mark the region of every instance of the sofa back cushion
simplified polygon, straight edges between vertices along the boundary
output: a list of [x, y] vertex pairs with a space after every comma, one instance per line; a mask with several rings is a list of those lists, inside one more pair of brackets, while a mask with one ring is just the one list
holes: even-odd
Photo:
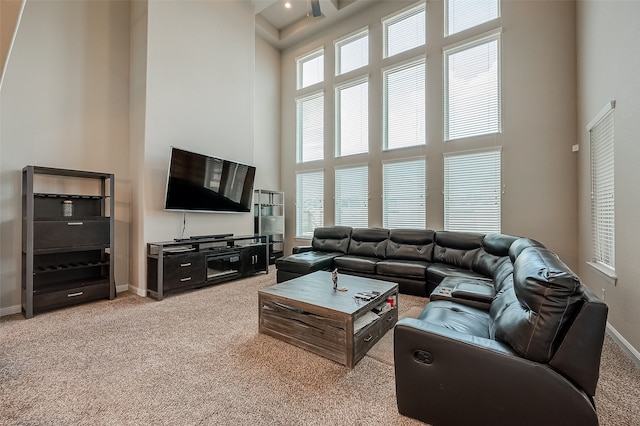
[[356, 228], [352, 230], [351, 236], [351, 240], [347, 254], [355, 256], [371, 257], [380, 258], [384, 258], [389, 234], [389, 230], [380, 228]]
[[529, 247], [538, 247], [543, 248], [544, 246], [543, 244], [535, 240], [528, 238], [519, 238], [510, 245], [509, 250], [509, 255], [512, 262], [515, 262], [520, 253], [525, 249]]
[[492, 324], [490, 330], [490, 337], [508, 344], [520, 355], [536, 362], [547, 363], [552, 358], [566, 331], [581, 304], [582, 294], [582, 286], [578, 277], [552, 252], [545, 248], [530, 247], [523, 250], [514, 262], [513, 285], [507, 287], [497, 295], [490, 309]]
[[482, 246], [473, 260], [472, 265], [472, 270], [480, 273], [488, 277], [493, 278], [497, 269], [504, 261], [508, 260], [509, 248], [513, 242], [519, 238], [514, 236], [496, 233], [492, 233], [484, 236], [482, 242]]
[[327, 227], [319, 227], [314, 230], [314, 235], [312, 241], [312, 246], [314, 250], [328, 252], [338, 252], [346, 254], [348, 250], [352, 231], [352, 228], [347, 226], [331, 226]]
[[444, 263], [450, 265], [470, 269], [475, 256], [481, 246], [484, 235], [475, 233], [466, 232], [444, 231], [437, 231], [435, 241], [433, 257], [434, 262]]
[[433, 251], [435, 232], [431, 230], [417, 229], [395, 229], [389, 231], [389, 240], [386, 247], [386, 259], [393, 259], [410, 260], [431, 262], [433, 258]]

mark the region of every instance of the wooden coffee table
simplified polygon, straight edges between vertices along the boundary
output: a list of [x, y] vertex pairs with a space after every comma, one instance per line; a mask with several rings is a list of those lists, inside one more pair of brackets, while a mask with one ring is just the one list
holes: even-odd
[[[396, 324], [398, 316], [397, 300], [398, 287], [396, 283], [342, 274], [339, 275], [338, 287], [346, 287], [348, 291], [334, 291], [330, 271], [317, 271], [258, 291], [259, 313], [259, 332], [279, 339], [305, 349], [352, 368], [381, 337]], [[371, 301], [365, 301], [355, 298], [354, 294], [367, 291], [376, 291], [381, 293]], [[381, 313], [376, 312], [391, 298], [395, 301], [392, 309]], [[367, 323], [362, 328], [358, 329], [361, 323]]]

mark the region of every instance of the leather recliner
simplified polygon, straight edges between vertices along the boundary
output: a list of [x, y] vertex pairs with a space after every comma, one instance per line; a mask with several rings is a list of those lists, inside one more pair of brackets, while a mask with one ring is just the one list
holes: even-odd
[[542, 247], [513, 244], [510, 251], [514, 271], [506, 276], [488, 311], [447, 300], [429, 302], [418, 319], [404, 318], [397, 323], [394, 334], [394, 360], [398, 409], [401, 414], [435, 425], [565, 425], [596, 426], [598, 421], [593, 401], [599, 374], [599, 366], [607, 315], [607, 306], [591, 293], [554, 253]]

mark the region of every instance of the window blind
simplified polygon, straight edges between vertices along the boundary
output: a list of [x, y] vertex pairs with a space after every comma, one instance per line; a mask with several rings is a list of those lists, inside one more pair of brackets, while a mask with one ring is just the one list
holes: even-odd
[[314, 229], [324, 225], [324, 175], [323, 171], [316, 171], [312, 172], [299, 172], [296, 176], [296, 238], [312, 238]]
[[348, 85], [336, 88], [336, 156], [343, 156], [368, 152], [369, 135], [368, 134], [368, 80], [364, 79]]
[[335, 43], [336, 55], [336, 75], [340, 75], [362, 67], [368, 65], [369, 51], [369, 39], [368, 30], [366, 29]]
[[336, 168], [335, 173], [335, 224], [340, 225], [356, 227], [368, 227], [368, 166], [357, 166], [359, 167], [341, 168]]
[[298, 162], [304, 162], [324, 159], [324, 96], [322, 92], [311, 96], [296, 100], [297, 106], [297, 158]]
[[426, 5], [423, 3], [406, 11], [383, 20], [382, 22], [384, 38], [384, 47], [383, 57], [387, 58], [425, 44], [426, 40]]
[[492, 232], [500, 232], [501, 226], [501, 165], [499, 149], [471, 152], [459, 154], [444, 154], [444, 184], [445, 230], [479, 232], [487, 233]]
[[426, 225], [426, 160], [423, 158], [411, 160], [388, 162], [383, 163], [383, 227], [391, 229], [396, 228], [411, 228], [424, 229]]
[[425, 84], [425, 59], [388, 70], [383, 71], [383, 136], [385, 149], [393, 149], [412, 146], [424, 145], [426, 141]]
[[445, 0], [445, 14], [446, 18], [445, 25], [445, 35], [450, 35], [473, 27], [496, 18], [500, 17], [500, 7], [499, 0]]
[[614, 110], [610, 109], [590, 129], [591, 200], [592, 228], [592, 252], [593, 261], [601, 263], [613, 269], [615, 265], [615, 232], [615, 201], [614, 178]]
[[297, 68], [297, 88], [299, 89], [307, 87], [320, 82], [324, 81], [324, 49], [320, 49], [296, 60]]
[[500, 48], [500, 34], [496, 34], [456, 48], [445, 50], [445, 140], [451, 140], [468, 137], [497, 133], [501, 132], [501, 84], [499, 52]]

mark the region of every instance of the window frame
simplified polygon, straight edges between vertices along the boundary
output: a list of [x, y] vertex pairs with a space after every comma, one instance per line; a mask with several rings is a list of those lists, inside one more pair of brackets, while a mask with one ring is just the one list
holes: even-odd
[[[325, 97], [324, 89], [300, 96], [295, 99], [296, 107], [296, 160], [297, 164], [307, 163], [314, 161], [322, 161], [325, 157], [324, 153], [325, 149], [325, 109]], [[323, 132], [322, 140], [323, 140], [320, 158], [315, 158], [308, 160], [304, 160], [304, 149], [303, 127], [302, 106], [305, 101], [310, 101], [318, 98], [322, 98], [322, 110], [321, 115], [322, 123], [322, 134]]]
[[369, 221], [370, 190], [369, 179], [370, 174], [369, 171], [369, 163], [358, 163], [342, 166], [338, 166], [334, 167], [334, 225], [339, 226], [343, 226], [362, 227], [362, 224], [346, 224], [338, 220], [341, 216], [339, 213], [339, 197], [338, 184], [339, 180], [337, 176], [340, 171], [347, 170], [364, 169], [366, 172], [366, 188], [364, 200], [366, 209], [366, 225], [363, 227], [368, 227]]
[[[382, 58], [386, 60], [411, 50], [426, 46], [427, 42], [427, 5], [425, 0], [409, 6], [381, 19], [383, 40], [382, 49]], [[423, 43], [390, 55], [389, 52], [389, 37], [388, 30], [389, 26], [399, 22], [412, 16], [418, 15], [422, 11], [425, 15], [424, 19], [425, 23], [425, 38]]]
[[390, 223], [388, 219], [387, 202], [388, 193], [386, 192], [387, 186], [386, 171], [386, 167], [390, 165], [402, 165], [402, 164], [422, 162], [423, 168], [422, 192], [423, 202], [423, 209], [420, 224], [412, 224], [408, 226], [404, 226], [402, 229], [408, 228], [419, 229], [426, 229], [427, 217], [427, 187], [427, 160], [426, 156], [420, 156], [418, 157], [402, 158], [382, 161], [382, 191], [381, 195], [382, 199], [382, 227], [389, 229], [395, 229]]
[[[425, 54], [420, 56], [412, 58], [406, 61], [399, 62], [381, 69], [382, 91], [382, 151], [390, 151], [398, 149], [426, 146], [428, 134], [427, 99], [427, 62]], [[423, 143], [419, 144], [395, 147], [389, 147], [389, 131], [388, 86], [388, 81], [387, 77], [390, 73], [405, 70], [421, 64], [424, 68], [423, 116], [424, 120], [423, 125]]]
[[[443, 184], [444, 206], [444, 229], [448, 231], [470, 232], [493, 233], [500, 233], [502, 225], [502, 147], [489, 147], [491, 148], [478, 149], [445, 153], [443, 156]], [[498, 181], [494, 190], [497, 190], [498, 202], [497, 217], [488, 216], [489, 219], [493, 219], [493, 223], [497, 224], [497, 228], [486, 229], [468, 228], [452, 228], [450, 223], [451, 219], [451, 213], [449, 207], [449, 197], [448, 190], [450, 186], [449, 180], [452, 176], [448, 171], [447, 159], [458, 157], [466, 157], [484, 155], [486, 154], [496, 154], [498, 159], [497, 168]], [[468, 206], [473, 204], [469, 202], [468, 198], [457, 203]], [[486, 209], [486, 204], [481, 204], [479, 208]], [[469, 194], [467, 186], [465, 194]], [[472, 222], [467, 220], [466, 223]], [[456, 186], [460, 186], [459, 182]], [[483, 188], [485, 190], [486, 184]]]
[[322, 204], [322, 215], [321, 213], [322, 223], [318, 226], [324, 226], [325, 210], [324, 184], [325, 178], [325, 174], [324, 169], [315, 169], [311, 170], [301, 170], [295, 172], [296, 180], [295, 217], [295, 239], [311, 239], [313, 235], [313, 229], [306, 233], [302, 232], [303, 224], [300, 222], [301, 218], [301, 213], [304, 213], [304, 207], [299, 204], [307, 200], [300, 200], [299, 197], [300, 177], [306, 175], [313, 175], [320, 174], [320, 183], [322, 187], [320, 200]]
[[[370, 35], [369, 26], [362, 28], [334, 41], [334, 52], [335, 72], [335, 76], [341, 76], [361, 69], [369, 66], [370, 60]], [[350, 43], [361, 39], [365, 37], [367, 38], [367, 48], [366, 52], [367, 56], [367, 62], [364, 64], [356, 68], [341, 72], [340, 68], [342, 63], [341, 48]]]
[[[502, 29], [501, 27], [464, 41], [450, 45], [444, 47], [442, 59], [443, 63], [443, 96], [444, 102], [443, 109], [444, 139], [445, 143], [458, 140], [494, 135], [502, 133], [503, 102], [502, 97]], [[496, 86], [497, 108], [497, 127], [489, 132], [469, 134], [452, 138], [450, 134], [451, 125], [450, 120], [450, 96], [449, 59], [451, 55], [472, 49], [476, 47], [488, 44], [494, 41], [498, 42], [496, 51], [497, 59], [497, 82]]]
[[[295, 59], [296, 65], [296, 89], [298, 90], [305, 89], [312, 86], [323, 83], [325, 80], [325, 49], [323, 45], [317, 49], [311, 51]], [[319, 57], [323, 57], [323, 62], [322, 66], [323, 70], [322, 75], [322, 79], [316, 82], [310, 84], [303, 86], [304, 76], [303, 68], [305, 63], [314, 59], [316, 59]]]
[[[615, 270], [615, 136], [615, 101], [611, 100], [602, 109], [586, 127], [589, 134], [590, 195], [591, 227], [591, 247], [590, 260], [588, 264], [615, 282], [617, 278]], [[611, 205], [602, 205], [598, 202], [602, 198], [596, 193], [602, 185], [611, 185]], [[606, 140], [594, 140], [593, 133], [599, 125], [611, 126], [610, 138]], [[610, 240], [600, 232], [605, 232], [600, 225], [604, 223], [605, 228], [610, 227]], [[613, 210], [612, 218], [608, 221], [605, 216], [608, 206]], [[610, 151], [606, 152], [604, 156], [595, 155], [596, 147], [600, 153], [603, 148]], [[610, 173], [610, 179], [598, 180], [598, 176], [606, 175]], [[605, 144], [605, 146], [594, 147], [595, 143]], [[604, 158], [610, 161], [603, 162]], [[611, 259], [609, 263], [605, 258]], [[610, 122], [604, 121], [610, 119]]]

